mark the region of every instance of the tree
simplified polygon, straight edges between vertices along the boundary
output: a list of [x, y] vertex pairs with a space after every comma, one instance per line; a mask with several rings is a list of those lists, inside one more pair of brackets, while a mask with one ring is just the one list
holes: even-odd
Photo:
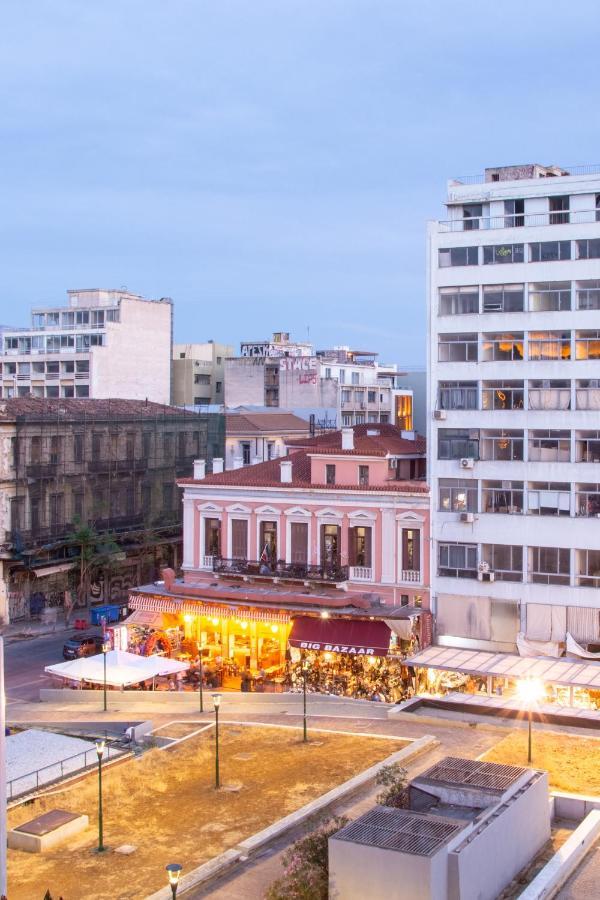
[[328, 838], [349, 822], [346, 817], [332, 817], [324, 820], [309, 834], [294, 844], [283, 856], [284, 875], [271, 884], [265, 896], [265, 900], [328, 900], [329, 867], [328, 862]]
[[398, 808], [408, 808], [407, 777], [407, 771], [401, 767], [396, 763], [380, 768], [376, 778], [376, 784], [385, 788], [377, 795], [377, 803], [380, 805]]
[[90, 523], [84, 523], [80, 520], [74, 520], [74, 529], [67, 537], [67, 544], [79, 547], [79, 581], [77, 591], [79, 605], [87, 605], [87, 598], [92, 571], [115, 562], [114, 556], [121, 551], [111, 533], [99, 534]]

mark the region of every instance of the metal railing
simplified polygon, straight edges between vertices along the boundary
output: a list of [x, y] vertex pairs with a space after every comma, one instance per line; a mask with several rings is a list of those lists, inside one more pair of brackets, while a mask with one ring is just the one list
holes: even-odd
[[[482, 184], [486, 183], [493, 184], [502, 184], [502, 182], [486, 182], [485, 177], [485, 172], [472, 175], [451, 176], [450, 181], [457, 185], [463, 185]], [[588, 164], [586, 165], [579, 165], [562, 167], [567, 175], [585, 175], [600, 174], [600, 164]], [[557, 176], [556, 180], [565, 176]]]
[[[7, 800], [13, 800], [38, 790], [42, 787], [72, 775], [82, 772], [97, 765], [97, 754], [96, 747], [40, 768], [24, 775], [11, 779], [7, 781]], [[103, 759], [107, 760], [123, 754], [123, 749], [114, 749], [108, 744], [106, 748], [106, 755]]]
[[316, 565], [311, 565], [300, 563], [286, 563], [282, 559], [273, 564], [264, 563], [242, 559], [229, 559], [221, 557], [215, 557], [213, 561], [213, 571], [218, 574], [231, 576], [244, 577], [251, 576], [278, 579], [340, 583], [348, 580], [348, 566], [334, 564]]
[[595, 208], [590, 210], [552, 211], [541, 213], [523, 214], [504, 214], [496, 216], [486, 216], [447, 220], [438, 221], [438, 232], [444, 233], [491, 230], [564, 224], [577, 224], [594, 223], [600, 221], [600, 209]]

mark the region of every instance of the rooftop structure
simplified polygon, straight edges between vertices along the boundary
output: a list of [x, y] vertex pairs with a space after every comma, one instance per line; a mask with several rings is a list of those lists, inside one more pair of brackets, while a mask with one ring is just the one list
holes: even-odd
[[31, 328], [5, 329], [0, 364], [0, 397], [73, 398], [99, 398], [120, 397], [169, 403], [172, 329], [172, 301], [168, 298], [149, 300], [126, 290], [82, 289], [67, 291], [69, 306], [36, 307], [31, 311]]
[[242, 408], [235, 410], [228, 410], [225, 417], [226, 423], [226, 445], [225, 468], [234, 469], [281, 457], [286, 454], [286, 444], [291, 440], [298, 437], [308, 438], [311, 433], [309, 424], [306, 420], [284, 410], [272, 409], [263, 411]]

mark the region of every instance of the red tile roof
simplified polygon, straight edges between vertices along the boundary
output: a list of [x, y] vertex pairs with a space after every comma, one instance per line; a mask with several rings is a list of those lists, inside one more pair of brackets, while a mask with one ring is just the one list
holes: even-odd
[[332, 485], [311, 483], [311, 465], [309, 452], [300, 450], [283, 459], [292, 462], [292, 482], [286, 483], [281, 481], [281, 459], [275, 459], [254, 465], [215, 474], [210, 474], [200, 481], [192, 478], [179, 480], [178, 484], [184, 486], [188, 484], [219, 485], [234, 487], [282, 487], [311, 489], [336, 490], [348, 492], [366, 491], [373, 492], [397, 492], [428, 493], [428, 485], [421, 481], [387, 481], [383, 484], [363, 486], [338, 484]]
[[261, 434], [265, 432], [269, 433], [286, 434], [294, 433], [309, 435], [309, 422], [291, 413], [283, 411], [284, 412], [265, 412], [257, 413], [247, 412], [226, 414], [226, 436]]
[[198, 414], [176, 407], [143, 400], [123, 399], [67, 398], [52, 399], [29, 397], [19, 397], [0, 400], [0, 421], [14, 421], [18, 417], [33, 418], [47, 418], [53, 416], [69, 419], [99, 418], [103, 419], [134, 418], [154, 418], [163, 416], [192, 418]]
[[354, 450], [342, 450], [342, 434], [340, 430], [326, 432], [313, 438], [305, 439], [293, 439], [285, 442], [290, 449], [301, 448], [313, 453], [363, 455], [385, 457], [389, 455], [404, 455], [409, 456], [424, 455], [426, 450], [426, 443], [425, 438], [417, 434], [413, 441], [402, 436], [402, 431], [396, 426], [389, 424], [372, 424], [355, 425], [352, 430], [354, 434]]

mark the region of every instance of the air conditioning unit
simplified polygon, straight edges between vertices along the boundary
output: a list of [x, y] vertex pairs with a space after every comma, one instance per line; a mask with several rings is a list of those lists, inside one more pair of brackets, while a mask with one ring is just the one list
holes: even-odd
[[495, 578], [494, 572], [478, 572], [477, 579], [481, 582], [494, 582]]
[[438, 410], [434, 410], [433, 414], [433, 418], [436, 420], [446, 420], [447, 416], [447, 414], [445, 410], [440, 409]]
[[481, 573], [489, 573], [490, 570], [490, 566], [488, 562], [484, 561], [483, 561], [478, 564], [478, 572]]
[[474, 523], [474, 514], [471, 512], [461, 512], [459, 517], [459, 521], [465, 523]]
[[461, 458], [460, 461], [460, 467], [464, 469], [473, 469], [474, 465], [474, 459], [472, 458]]

